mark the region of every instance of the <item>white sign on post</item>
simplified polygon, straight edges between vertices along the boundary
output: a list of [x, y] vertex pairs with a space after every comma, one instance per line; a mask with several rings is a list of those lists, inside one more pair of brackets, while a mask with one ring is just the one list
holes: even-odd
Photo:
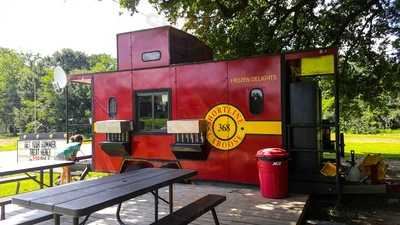
[[41, 134], [25, 134], [21, 135], [20, 139], [17, 146], [17, 152], [18, 162], [22, 162], [38, 160], [51, 160], [55, 159], [57, 149], [65, 148], [67, 145], [66, 139], [64, 137], [64, 133], [59, 133], [51, 134], [43, 133]]

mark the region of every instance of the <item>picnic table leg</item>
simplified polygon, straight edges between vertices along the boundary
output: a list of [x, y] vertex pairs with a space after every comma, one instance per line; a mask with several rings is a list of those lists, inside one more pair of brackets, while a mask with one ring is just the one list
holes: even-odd
[[0, 220], [5, 220], [5, 205], [1, 205], [1, 211]]
[[79, 225], [79, 217], [73, 217], [73, 225]]
[[90, 170], [90, 168], [89, 164], [87, 165], [86, 166], [83, 172], [80, 177], [80, 180], [84, 180], [86, 176], [87, 176]]
[[53, 187], [53, 170], [51, 167], [49, 170], [50, 187]]
[[117, 208], [116, 216], [117, 220], [120, 225], [125, 225], [125, 224], [122, 220], [120, 216], [121, 206], [122, 208], [122, 202], [120, 203], [119, 204]]
[[60, 225], [60, 215], [58, 214], [54, 214], [54, 224], [56, 225]]
[[158, 189], [155, 189], [155, 190], [154, 194], [155, 193], [154, 197], [155, 197], [154, 201], [155, 207], [155, 222], [158, 222], [158, 199], [159, 201], [158, 197], [159, 199]]
[[215, 209], [216, 208], [212, 208], [211, 211], [214, 219], [215, 225], [220, 225], [219, 222]]
[[173, 212], [173, 184], [170, 184], [169, 187], [169, 206], [170, 214], [174, 213]]
[[[78, 224], [80, 225], [84, 225], [87, 221], [91, 215], [90, 213], [89, 215], [87, 215], [81, 223]], [[78, 221], [79, 223], [79, 220]]]
[[43, 189], [44, 185], [43, 186], [44, 179], [43, 174], [43, 170], [40, 170], [40, 189]]

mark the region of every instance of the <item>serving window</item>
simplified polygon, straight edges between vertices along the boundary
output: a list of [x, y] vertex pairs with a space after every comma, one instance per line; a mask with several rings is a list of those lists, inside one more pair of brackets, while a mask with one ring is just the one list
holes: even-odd
[[170, 94], [168, 90], [163, 90], [161, 91], [150, 91], [136, 92], [136, 110], [137, 130], [141, 132], [160, 132], [165, 133], [167, 129], [167, 122], [170, 117]]

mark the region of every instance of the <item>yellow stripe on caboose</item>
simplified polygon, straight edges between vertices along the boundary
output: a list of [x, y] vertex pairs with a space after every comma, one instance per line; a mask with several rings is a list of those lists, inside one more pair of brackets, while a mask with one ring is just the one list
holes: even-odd
[[245, 129], [245, 133], [248, 134], [264, 134], [277, 135], [281, 135], [282, 133], [282, 125], [280, 121], [246, 121], [244, 124], [243, 128]]

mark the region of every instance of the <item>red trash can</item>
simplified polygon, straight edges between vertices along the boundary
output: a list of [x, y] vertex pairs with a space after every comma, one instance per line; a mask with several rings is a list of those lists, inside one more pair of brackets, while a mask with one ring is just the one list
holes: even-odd
[[283, 198], [287, 196], [288, 192], [288, 159], [289, 155], [284, 149], [278, 148], [266, 148], [258, 151], [256, 156], [259, 174], [260, 186], [260, 190], [263, 197], [270, 198]]

